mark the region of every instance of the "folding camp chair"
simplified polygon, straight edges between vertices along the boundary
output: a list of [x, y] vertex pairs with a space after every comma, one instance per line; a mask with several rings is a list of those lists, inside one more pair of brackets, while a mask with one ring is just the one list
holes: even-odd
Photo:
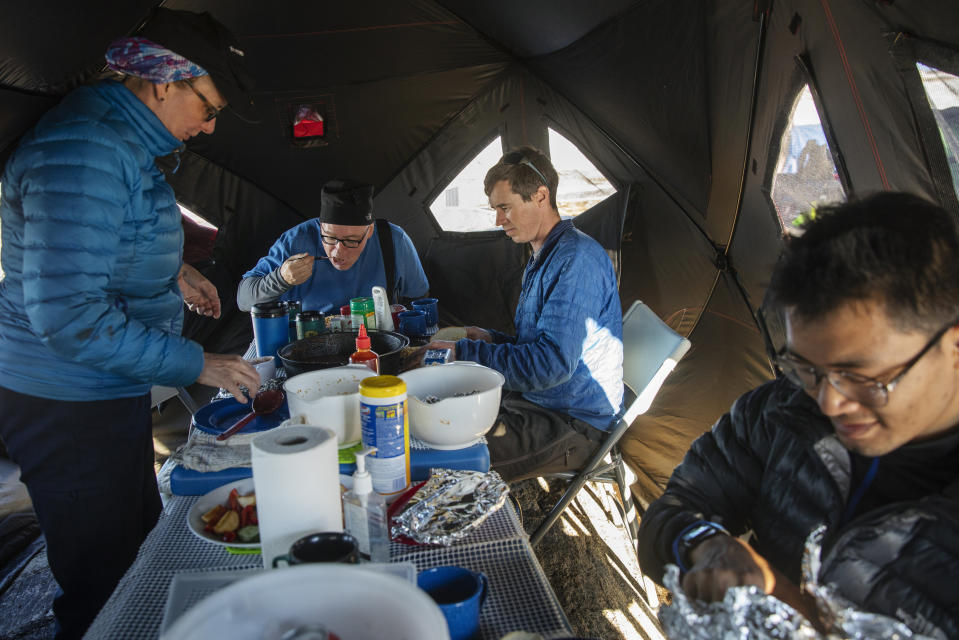
[[180, 402], [184, 405], [191, 415], [195, 414], [199, 408], [195, 401], [189, 393], [184, 387], [169, 387], [156, 385], [151, 388], [151, 409], [175, 396], [180, 400]]
[[[636, 417], [647, 411], [665, 379], [690, 347], [690, 341], [674, 332], [641, 301], [635, 301], [623, 318], [624, 379], [627, 407], [624, 415], [614, 426], [588, 462], [579, 472], [550, 474], [551, 478], [565, 478], [573, 480], [557, 503], [531, 537], [530, 542], [535, 546], [553, 525], [584, 485], [590, 481], [617, 483], [620, 492], [624, 518], [634, 549], [637, 541], [638, 528], [636, 513], [626, 479], [625, 466], [617, 444]], [[611, 461], [604, 461], [608, 455]]]

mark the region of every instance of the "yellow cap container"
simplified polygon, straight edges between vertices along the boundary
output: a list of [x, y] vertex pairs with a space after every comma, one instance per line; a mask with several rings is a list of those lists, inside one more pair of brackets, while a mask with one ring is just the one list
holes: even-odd
[[401, 494], [410, 485], [410, 455], [407, 389], [405, 381], [397, 376], [381, 375], [364, 378], [359, 384], [361, 433], [363, 446], [375, 449], [375, 453], [367, 456], [367, 468], [371, 475], [374, 489], [389, 500]]
[[389, 375], [381, 375], [364, 378], [360, 383], [359, 390], [360, 394], [367, 397], [380, 399], [403, 395], [407, 394], [407, 389], [405, 381], [397, 376]]

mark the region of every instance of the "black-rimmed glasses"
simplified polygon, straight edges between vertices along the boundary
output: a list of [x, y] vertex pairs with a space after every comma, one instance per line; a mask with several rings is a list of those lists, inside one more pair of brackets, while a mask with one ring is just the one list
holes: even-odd
[[216, 107], [194, 86], [191, 80], [186, 80], [186, 83], [195, 94], [202, 102], [206, 108], [207, 114], [204, 122], [208, 122], [216, 118], [225, 107]]
[[344, 247], [352, 249], [359, 247], [363, 240], [363, 238], [359, 239], [345, 239], [332, 236], [321, 235], [321, 239], [323, 243], [330, 246], [334, 246], [338, 243], [342, 244]]
[[542, 180], [545, 186], [549, 187], [549, 182], [546, 178], [543, 173], [539, 171], [533, 163], [520, 151], [508, 152], [503, 157], [503, 163], [509, 165], [523, 165], [527, 166], [535, 172], [538, 177]]
[[959, 324], [959, 318], [937, 331], [920, 351], [902, 366], [902, 371], [888, 382], [846, 371], [822, 368], [799, 360], [785, 351], [779, 353], [776, 357], [776, 364], [786, 378], [804, 390], [811, 390], [819, 387], [821, 381], [824, 377], [834, 389], [847, 398], [868, 408], [881, 408], [889, 402], [889, 396], [904, 377], [919, 361], [942, 337], [950, 328]]

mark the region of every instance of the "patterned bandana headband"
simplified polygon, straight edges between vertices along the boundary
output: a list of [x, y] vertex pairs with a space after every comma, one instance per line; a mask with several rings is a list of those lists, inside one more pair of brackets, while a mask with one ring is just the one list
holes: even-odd
[[108, 67], [112, 70], [146, 79], [156, 84], [162, 84], [207, 75], [207, 71], [198, 65], [175, 53], [145, 38], [139, 37], [128, 37], [115, 40], [109, 46], [105, 55]]

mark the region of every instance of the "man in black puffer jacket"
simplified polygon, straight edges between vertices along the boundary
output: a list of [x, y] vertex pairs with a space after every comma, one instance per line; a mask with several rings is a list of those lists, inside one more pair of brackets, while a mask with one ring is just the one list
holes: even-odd
[[[959, 229], [948, 212], [913, 195], [885, 193], [844, 205], [820, 209], [799, 238], [789, 241], [772, 277], [769, 299], [784, 312], [787, 345], [775, 361], [784, 376], [742, 396], [711, 430], [696, 440], [670, 480], [665, 494], [650, 506], [640, 527], [640, 566], [659, 581], [668, 562], [683, 570], [682, 586], [691, 597], [719, 601], [729, 586], [753, 584], [776, 596], [796, 590], [805, 538], [819, 523], [827, 526], [820, 579], [862, 609], [898, 618], [915, 631], [937, 638], [959, 638], [959, 319]], [[751, 531], [748, 544], [736, 537]]]

